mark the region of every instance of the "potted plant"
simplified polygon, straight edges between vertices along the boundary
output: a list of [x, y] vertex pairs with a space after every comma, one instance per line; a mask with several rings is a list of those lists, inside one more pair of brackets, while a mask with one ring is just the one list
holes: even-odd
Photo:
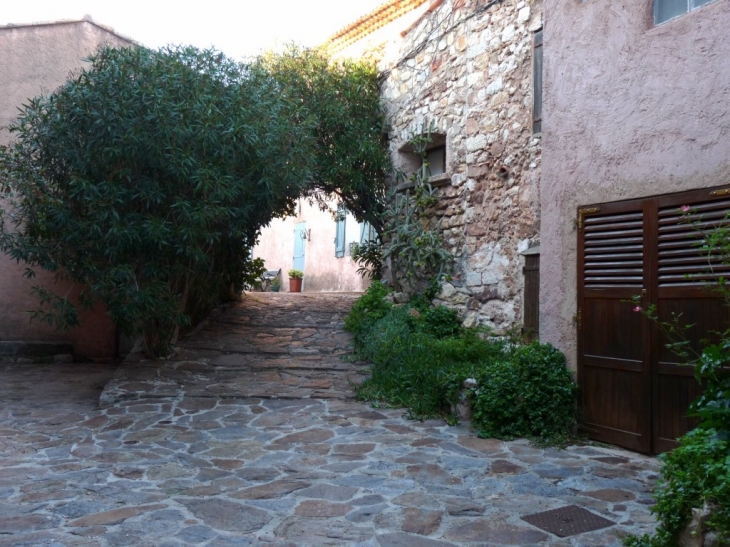
[[288, 273], [289, 278], [290, 292], [302, 292], [302, 284], [304, 273], [300, 270], [295, 269], [291, 269]]
[[281, 287], [281, 284], [278, 276], [271, 281], [270, 287], [270, 291], [273, 292], [279, 292]]

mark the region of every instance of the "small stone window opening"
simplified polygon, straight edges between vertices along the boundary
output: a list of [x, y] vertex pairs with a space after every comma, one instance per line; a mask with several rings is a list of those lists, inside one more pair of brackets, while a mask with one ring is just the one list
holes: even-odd
[[541, 129], [543, 84], [543, 29], [536, 31], [533, 37], [533, 129], [533, 134], [541, 133]]
[[654, 20], [655, 24], [663, 23], [700, 7], [715, 0], [654, 0]]
[[427, 150], [426, 159], [431, 177], [442, 175], [446, 173], [446, 145], [441, 145]]
[[[423, 160], [427, 163], [428, 182], [438, 186], [442, 186], [450, 182], [450, 178], [447, 171], [447, 156], [446, 135], [441, 133], [429, 133], [430, 143], [426, 146], [425, 159], [415, 152], [413, 144], [409, 143], [399, 148], [398, 166], [407, 176], [423, 168]], [[407, 189], [414, 185], [410, 182], [399, 185], [398, 189]]]

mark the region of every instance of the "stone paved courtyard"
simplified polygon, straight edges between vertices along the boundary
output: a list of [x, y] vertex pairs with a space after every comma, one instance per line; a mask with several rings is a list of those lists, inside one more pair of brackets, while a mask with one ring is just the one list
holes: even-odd
[[[380, 409], [353, 400], [348, 381], [362, 379], [363, 365], [343, 362], [337, 357], [346, 350], [347, 337], [340, 331], [343, 316], [355, 295], [280, 295], [259, 293], [216, 315], [212, 321], [184, 340], [176, 358], [156, 363], [140, 361], [117, 368], [99, 364], [0, 365], [0, 546], [320, 546], [410, 547], [531, 545], [596, 547], [619, 545], [621, 535], [652, 530], [650, 490], [658, 470], [657, 460], [613, 448], [585, 445], [564, 450], [535, 448], [525, 441], [506, 442], [476, 438], [465, 425], [450, 427], [440, 421], [414, 422], [402, 418], [402, 410]], [[521, 516], [575, 504], [617, 524], [603, 529], [562, 539], [524, 522]]]

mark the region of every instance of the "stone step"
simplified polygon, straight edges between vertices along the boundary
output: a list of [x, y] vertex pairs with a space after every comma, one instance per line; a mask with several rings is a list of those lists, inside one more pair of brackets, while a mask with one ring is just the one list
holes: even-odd
[[28, 364], [41, 361], [68, 362], [73, 361], [73, 346], [71, 342], [25, 341], [0, 341], [0, 362], [5, 363], [9, 363]]
[[144, 360], [131, 355], [116, 372], [114, 380], [106, 386], [100, 398], [100, 405], [107, 406], [121, 400], [144, 399], [150, 397], [174, 398], [183, 395], [187, 397], [207, 397], [285, 399], [350, 399], [354, 397], [351, 383], [361, 380], [369, 365], [344, 361], [339, 358], [348, 353], [351, 336], [343, 331], [345, 316], [359, 294], [325, 293], [294, 297], [273, 293], [259, 293], [233, 306], [229, 305], [216, 310], [207, 322], [182, 340], [175, 356], [163, 361]]

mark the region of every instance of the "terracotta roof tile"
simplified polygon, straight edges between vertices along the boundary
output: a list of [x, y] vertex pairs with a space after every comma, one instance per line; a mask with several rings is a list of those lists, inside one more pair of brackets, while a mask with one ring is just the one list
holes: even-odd
[[331, 36], [323, 45], [332, 52], [340, 51], [362, 38], [426, 3], [429, 0], [389, 0], [368, 14], [348, 25]]

